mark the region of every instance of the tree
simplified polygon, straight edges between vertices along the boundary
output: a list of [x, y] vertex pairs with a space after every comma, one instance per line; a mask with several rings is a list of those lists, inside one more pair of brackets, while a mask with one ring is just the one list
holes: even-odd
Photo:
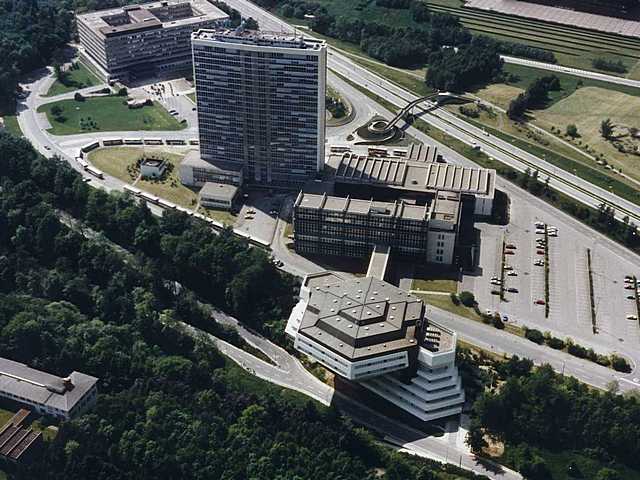
[[117, 95], [120, 96], [125, 97], [128, 95], [128, 91], [126, 87], [122, 87], [118, 89]]
[[613, 134], [614, 126], [612, 122], [609, 118], [607, 118], [601, 122], [600, 128], [600, 132], [602, 137], [607, 140], [610, 140]]
[[567, 135], [573, 138], [577, 138], [579, 136], [577, 126], [574, 124], [568, 124], [566, 128], [566, 135]]
[[622, 480], [622, 478], [618, 472], [612, 469], [608, 468], [603, 468], [598, 471], [596, 475], [595, 480]]
[[475, 421], [472, 421], [469, 428], [465, 441], [473, 453], [480, 453], [483, 449], [487, 447], [488, 445], [484, 437], [484, 433], [479, 423]]
[[468, 291], [462, 291], [458, 296], [459, 299], [462, 304], [468, 307], [472, 307], [474, 306], [476, 302], [475, 297], [473, 293]]
[[85, 97], [79, 92], [76, 92], [74, 95], [74, 100], [79, 102], [83, 102], [85, 101]]
[[51, 112], [54, 117], [58, 117], [62, 115], [63, 109], [62, 107], [58, 105], [55, 105], [51, 108]]
[[258, 30], [259, 28], [258, 22], [254, 19], [251, 17], [249, 17], [244, 20], [244, 28], [248, 30]]

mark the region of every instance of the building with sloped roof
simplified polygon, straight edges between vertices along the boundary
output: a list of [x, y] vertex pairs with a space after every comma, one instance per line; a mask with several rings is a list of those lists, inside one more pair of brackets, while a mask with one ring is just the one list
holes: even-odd
[[41, 414], [67, 420], [91, 407], [96, 402], [98, 378], [75, 371], [63, 378], [31, 368], [24, 364], [0, 357], [0, 397], [7, 399], [21, 405], [30, 406]]
[[369, 277], [348, 279], [331, 271], [306, 276], [301, 289], [299, 303], [293, 308], [285, 332], [294, 338], [294, 347], [346, 380], [355, 382], [421, 420], [427, 421], [461, 413], [464, 393], [455, 363], [456, 333], [429, 320], [426, 316], [424, 303], [419, 298], [377, 278]]

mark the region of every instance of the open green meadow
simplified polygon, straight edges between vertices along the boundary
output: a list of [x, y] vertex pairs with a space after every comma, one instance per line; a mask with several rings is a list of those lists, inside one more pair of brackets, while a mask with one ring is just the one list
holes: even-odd
[[64, 84], [59, 80], [56, 80], [49, 89], [46, 96], [54, 96], [99, 84], [100, 83], [94, 74], [81, 63], [78, 63], [76, 69], [70, 69], [66, 71], [66, 80]]
[[[180, 123], [166, 111], [163, 107], [156, 103], [151, 106], [133, 109], [127, 107], [125, 97], [117, 96], [107, 96], [103, 97], [86, 98], [83, 102], [70, 99], [44, 104], [38, 108], [38, 112], [44, 112], [52, 127], [47, 131], [53, 135], [67, 135], [97, 131], [116, 131], [159, 130], [174, 131], [186, 128], [186, 124]], [[55, 116], [56, 108], [62, 109], [59, 114]]]

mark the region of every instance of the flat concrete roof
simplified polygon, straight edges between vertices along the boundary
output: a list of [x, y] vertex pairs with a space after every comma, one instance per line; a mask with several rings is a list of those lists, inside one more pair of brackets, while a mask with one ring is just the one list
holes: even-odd
[[218, 161], [214, 163], [202, 159], [199, 151], [195, 150], [191, 150], [184, 157], [180, 165], [182, 166], [186, 166], [205, 169], [223, 174], [234, 175], [239, 175], [242, 170], [242, 165], [231, 162], [220, 162]]
[[21, 363], [4, 358], [0, 358], [0, 390], [28, 400], [67, 412], [71, 410], [97, 382], [97, 378], [78, 372], [73, 372], [68, 376], [69, 381], [51, 374], [31, 368]]
[[325, 41], [282, 32], [277, 32], [248, 30], [239, 28], [235, 29], [221, 28], [215, 30], [209, 29], [201, 29], [192, 33], [192, 40], [242, 44], [264, 46], [303, 49], [318, 50], [327, 46]]
[[202, 22], [226, 19], [228, 15], [206, 0], [181, 0], [179, 1], [159, 1], [95, 11], [78, 15], [78, 21], [105, 37], [125, 34], [147, 29], [179, 27], [192, 24], [196, 25]]
[[211, 182], [206, 182], [201, 189], [199, 193], [200, 197], [210, 197], [218, 199], [222, 198], [227, 200], [231, 202], [235, 197], [238, 191], [238, 187], [233, 185]]
[[353, 183], [358, 184], [381, 185], [403, 190], [418, 192], [434, 192], [438, 191], [457, 192], [464, 194], [493, 197], [495, 189], [495, 170], [465, 167], [451, 164], [423, 161], [413, 161], [400, 157], [383, 157], [363, 155], [350, 152], [345, 152], [338, 154], [331, 154], [327, 162], [328, 166], [334, 171], [334, 182], [339, 183]]
[[409, 220], [426, 221], [430, 215], [430, 206], [411, 205], [400, 201], [392, 202], [384, 202], [380, 201], [356, 199], [332, 196], [324, 194], [311, 194], [301, 192], [295, 203], [296, 207], [311, 209], [341, 212], [349, 214], [370, 215], [393, 217]]

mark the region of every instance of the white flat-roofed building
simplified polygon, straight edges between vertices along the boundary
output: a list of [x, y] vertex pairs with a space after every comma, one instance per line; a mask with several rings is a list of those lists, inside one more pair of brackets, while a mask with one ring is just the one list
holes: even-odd
[[137, 78], [155, 75], [167, 71], [190, 69], [192, 60], [190, 40], [192, 32], [201, 28], [216, 28], [225, 24], [229, 16], [206, 0], [181, 0], [179, 1], [161, 1], [120, 7], [81, 14], [76, 17], [81, 47], [81, 56], [91, 64], [96, 72], [106, 81], [113, 80], [127, 81]]
[[4, 358], [0, 358], [0, 397], [25, 405], [32, 407], [39, 413], [67, 420], [91, 407], [95, 403], [97, 394], [97, 378], [78, 372], [73, 372], [67, 377], [63, 378], [31, 368], [21, 363]]
[[299, 302], [292, 311], [285, 330], [294, 340], [294, 347], [346, 380], [355, 382], [424, 422], [461, 413], [465, 397], [458, 371], [455, 365], [456, 333], [425, 318], [425, 307], [420, 299], [379, 279], [371, 277], [348, 279], [329, 271], [306, 276], [301, 289]]
[[198, 151], [190, 151], [185, 156], [179, 167], [179, 174], [181, 183], [188, 186], [201, 187], [207, 182], [216, 183], [221, 183], [238, 186], [241, 186], [243, 182], [243, 174], [242, 167], [236, 162], [208, 162], [202, 159]]
[[167, 166], [166, 160], [154, 158], [144, 158], [140, 163], [140, 173], [142, 178], [159, 178], [163, 175], [166, 170]]
[[231, 210], [237, 197], [239, 190], [237, 186], [220, 183], [206, 182], [199, 193], [200, 205], [206, 208], [220, 209], [225, 210]]
[[326, 64], [326, 42], [283, 33], [247, 31], [241, 29], [200, 30], [192, 35], [194, 74], [196, 89], [200, 150], [202, 160], [210, 162], [233, 162], [243, 169], [245, 182], [252, 185], [281, 188], [298, 188], [318, 173], [324, 166]]

